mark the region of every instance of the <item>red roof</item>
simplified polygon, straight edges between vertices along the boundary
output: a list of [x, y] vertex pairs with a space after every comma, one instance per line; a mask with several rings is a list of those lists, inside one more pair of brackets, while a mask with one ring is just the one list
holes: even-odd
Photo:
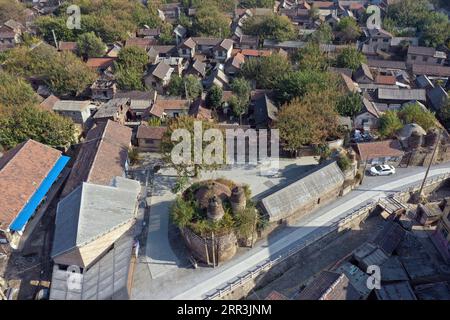
[[377, 77], [376, 75], [375, 83], [378, 84], [391, 85], [395, 85], [396, 83], [396, 79], [394, 76], [378, 75]]
[[243, 49], [241, 53], [245, 56], [262, 57], [267, 57], [272, 55], [272, 51], [268, 50], [263, 50], [247, 49]]
[[152, 108], [150, 111], [151, 114], [160, 117], [162, 116], [165, 110], [177, 110], [188, 109], [189, 107], [189, 101], [185, 99], [157, 99]]
[[137, 132], [136, 137], [138, 139], [150, 139], [161, 140], [163, 136], [167, 129], [166, 127], [153, 127], [145, 125], [140, 125]]
[[115, 60], [115, 58], [111, 58], [109, 57], [107, 58], [89, 58], [86, 63], [88, 67], [97, 69], [100, 68], [107, 68], [112, 65]]
[[396, 157], [403, 156], [404, 153], [398, 140], [385, 140], [381, 141], [362, 143], [357, 143], [357, 150], [362, 160], [369, 160], [377, 158], [388, 157]]
[[61, 155], [60, 151], [30, 139], [18, 145], [4, 154], [0, 159], [0, 221], [1, 229], [6, 229], [16, 217], [39, 187], [48, 174], [52, 169]]
[[108, 120], [109, 121], [101, 123], [89, 130], [86, 138], [82, 145], [62, 193], [63, 198], [84, 182], [88, 182], [103, 185], [109, 185], [114, 177], [119, 176], [123, 176], [125, 169], [128, 156], [128, 149], [131, 143], [132, 130], [131, 129], [116, 122]]

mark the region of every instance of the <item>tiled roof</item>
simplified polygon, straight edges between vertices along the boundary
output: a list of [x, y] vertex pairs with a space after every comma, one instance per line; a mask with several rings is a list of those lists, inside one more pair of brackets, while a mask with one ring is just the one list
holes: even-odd
[[418, 75], [424, 75], [442, 77], [450, 77], [450, 67], [443, 66], [437, 65], [431, 65], [413, 64], [412, 69], [413, 74]]
[[435, 48], [429, 47], [413, 46], [409, 46], [408, 49], [408, 54], [423, 55], [429, 56], [433, 56], [435, 54], [436, 50]]
[[125, 47], [134, 46], [136, 46], [142, 48], [146, 50], [151, 46], [157, 44], [157, 40], [150, 38], [128, 38], [125, 43]]
[[386, 140], [382, 141], [371, 142], [361, 143], [357, 143], [357, 150], [362, 160], [378, 158], [385, 157], [396, 157], [403, 156], [404, 152], [402, 151], [401, 146], [398, 140]]
[[183, 109], [187, 110], [189, 107], [189, 101], [185, 99], [157, 99], [152, 108], [150, 111], [151, 114], [160, 117], [162, 116], [165, 110], [178, 110]]
[[109, 58], [89, 58], [86, 63], [88, 67], [93, 68], [107, 68], [112, 65], [115, 59], [116, 58], [112, 58], [108, 57]]
[[191, 49], [195, 48], [196, 44], [194, 40], [191, 38], [189, 38], [185, 40], [182, 45], [184, 47], [186, 47]]
[[219, 43], [223, 40], [219, 38], [203, 37], [194, 37], [192, 38], [197, 45], [206, 46], [215, 46], [219, 44]]
[[394, 85], [396, 84], [396, 78], [393, 76], [377, 75], [375, 79], [375, 83], [377, 84]]
[[349, 281], [346, 275], [328, 271], [322, 271], [297, 297], [298, 300], [359, 300], [359, 294]]
[[138, 139], [153, 139], [158, 140], [162, 139], [163, 136], [167, 129], [166, 127], [155, 127], [144, 125], [140, 125], [137, 132], [136, 137]]
[[261, 50], [247, 49], [243, 49], [241, 53], [245, 56], [262, 57], [267, 57], [272, 55], [272, 51], [268, 50]]
[[87, 182], [104, 185], [109, 185], [113, 177], [118, 176], [122, 176], [125, 169], [125, 164], [128, 157], [128, 148], [130, 144], [132, 132], [130, 128], [124, 126], [116, 122], [108, 120], [107, 122], [100, 123], [88, 132], [86, 139], [82, 145], [61, 196], [66, 196], [83, 182]]
[[406, 70], [406, 65], [404, 61], [383, 60], [381, 60], [367, 59], [367, 65], [370, 67], [377, 68], [396, 69], [402, 70]]
[[39, 106], [43, 109], [44, 109], [48, 111], [53, 111], [53, 106], [54, 106], [56, 102], [60, 101], [61, 100], [57, 97], [53, 95], [48, 96], [46, 99], [41, 102]]
[[164, 79], [170, 72], [170, 71], [172, 68], [164, 62], [161, 62], [156, 65], [157, 66], [152, 67], [152, 72], [151, 70], [152, 75], [160, 79]]
[[59, 44], [59, 50], [64, 51], [76, 51], [77, 49], [77, 42], [70, 42], [60, 41]]
[[18, 145], [4, 154], [0, 161], [0, 229], [6, 229], [31, 198], [61, 156], [61, 152], [57, 150], [33, 140], [29, 140]]

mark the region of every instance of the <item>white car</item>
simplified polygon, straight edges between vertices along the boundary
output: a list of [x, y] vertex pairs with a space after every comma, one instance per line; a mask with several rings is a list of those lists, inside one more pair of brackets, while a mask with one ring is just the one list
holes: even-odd
[[389, 165], [378, 165], [371, 167], [370, 172], [371, 175], [376, 176], [385, 176], [395, 174], [395, 169], [393, 166]]

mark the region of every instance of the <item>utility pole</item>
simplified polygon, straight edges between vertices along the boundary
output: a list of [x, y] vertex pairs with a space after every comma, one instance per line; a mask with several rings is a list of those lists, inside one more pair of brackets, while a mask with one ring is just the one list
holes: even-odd
[[54, 29], [52, 29], [53, 38], [55, 43], [56, 49], [60, 49], [59, 48], [56, 36]]
[[423, 189], [425, 185], [431, 166], [434, 160], [437, 149], [440, 143], [442, 130], [438, 129], [439, 131], [439, 132], [436, 144], [435, 144], [431, 159], [429, 163], [423, 180], [419, 191], [416, 196], [417, 198], [416, 197], [417, 202], [420, 202], [420, 200], [422, 197]]
[[368, 159], [369, 156], [367, 154], [365, 161], [363, 172], [362, 177], [360, 183], [360, 185], [362, 185], [364, 178], [366, 174]]
[[214, 232], [212, 232], [212, 238], [211, 236], [212, 242], [212, 252], [213, 258], [212, 256], [213, 260], [213, 268], [217, 267], [216, 266], [216, 262], [215, 249], [215, 243]]

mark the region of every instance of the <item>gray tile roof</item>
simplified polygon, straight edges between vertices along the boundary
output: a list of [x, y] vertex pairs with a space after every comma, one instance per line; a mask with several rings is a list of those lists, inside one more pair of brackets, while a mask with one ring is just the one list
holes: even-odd
[[130, 100], [131, 99], [125, 98], [114, 98], [105, 103], [99, 107], [97, 111], [92, 118], [97, 119], [113, 117], [118, 111], [120, 107], [120, 106], [124, 106], [128, 104]]
[[84, 101], [64, 100], [59, 100], [54, 104], [53, 109], [55, 111], [82, 111], [89, 107], [90, 103], [90, 101]]
[[66, 252], [76, 247], [80, 248], [93, 241], [99, 237], [112, 231], [113, 230], [134, 219], [135, 213], [136, 203], [140, 188], [138, 188], [139, 182], [135, 181], [130, 181], [126, 183], [122, 181], [117, 187], [97, 185], [88, 183], [84, 183], [58, 203], [54, 241], [51, 256], [53, 258]]
[[344, 182], [344, 176], [336, 162], [331, 162], [320, 167], [299, 180], [276, 192], [262, 199], [262, 205], [269, 216], [270, 220], [274, 221], [285, 218], [291, 215], [304, 205], [309, 203], [311, 201], [318, 201], [316, 200]]
[[53, 270], [50, 294], [50, 300], [86, 300], [129, 299], [127, 287], [127, 282], [130, 270], [130, 263], [133, 245], [133, 240], [132, 229], [114, 243], [114, 247], [96, 262], [93, 266], [83, 273], [81, 290], [69, 289], [67, 285], [67, 270], [61, 270], [55, 265]]
[[408, 101], [413, 100], [422, 101], [426, 101], [426, 90], [422, 89], [395, 89], [379, 88], [377, 91], [377, 98], [383, 100], [389, 100]]

